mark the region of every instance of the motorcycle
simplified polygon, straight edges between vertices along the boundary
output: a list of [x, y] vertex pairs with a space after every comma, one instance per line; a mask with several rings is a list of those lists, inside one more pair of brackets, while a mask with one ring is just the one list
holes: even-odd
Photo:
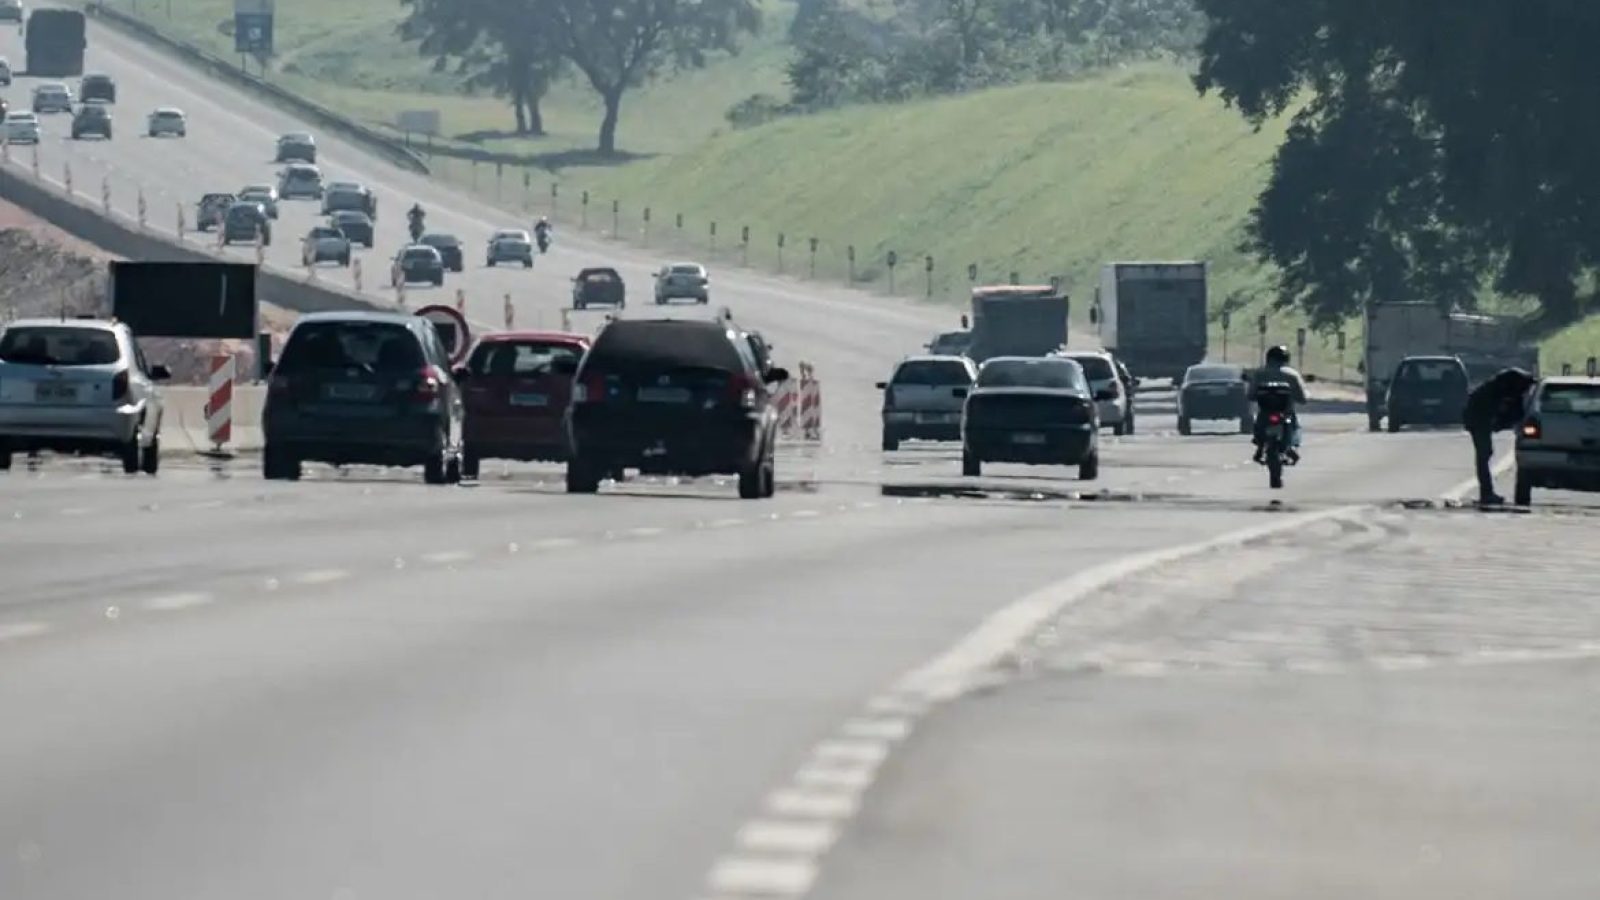
[[419, 241], [425, 230], [423, 215], [419, 210], [413, 210], [408, 213], [409, 231], [413, 243]]
[[536, 240], [539, 252], [544, 255], [550, 246], [551, 240], [550, 232], [547, 230], [536, 230]]
[[1283, 471], [1286, 465], [1293, 465], [1296, 439], [1296, 427], [1293, 415], [1293, 396], [1289, 385], [1264, 384], [1257, 391], [1257, 417], [1261, 424], [1262, 457], [1269, 473], [1269, 484], [1271, 489], [1281, 489], [1283, 485]]

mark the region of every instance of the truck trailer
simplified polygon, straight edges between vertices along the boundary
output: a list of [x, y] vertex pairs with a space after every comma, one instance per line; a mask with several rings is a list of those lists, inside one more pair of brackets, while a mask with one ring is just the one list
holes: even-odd
[[1205, 360], [1207, 352], [1208, 265], [1204, 262], [1178, 261], [1174, 262], [1114, 262], [1103, 265], [1090, 320], [1098, 326], [1103, 347], [1123, 361], [1135, 377], [1179, 379], [1189, 367]]

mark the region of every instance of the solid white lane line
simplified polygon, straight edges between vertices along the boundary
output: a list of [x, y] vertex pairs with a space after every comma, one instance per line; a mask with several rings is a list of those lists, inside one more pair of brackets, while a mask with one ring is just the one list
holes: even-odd
[[736, 527], [744, 524], [744, 520], [737, 518], [724, 518], [715, 520], [709, 523], [708, 527], [713, 528], [721, 528]]
[[549, 550], [566, 548], [575, 546], [580, 542], [576, 539], [568, 537], [553, 537], [533, 541], [528, 546], [535, 550]]
[[211, 594], [196, 592], [186, 592], [151, 598], [144, 600], [140, 605], [146, 610], [160, 612], [181, 610], [201, 606], [213, 602], [214, 598]]
[[813, 509], [803, 509], [791, 513], [791, 517], [796, 518], [815, 518], [821, 515], [820, 511]]
[[769, 897], [797, 897], [808, 891], [816, 878], [817, 866], [809, 859], [771, 859], [736, 856], [724, 858], [715, 865], [709, 878], [710, 887], [713, 891]]
[[350, 577], [351, 573], [345, 570], [334, 569], [311, 570], [297, 576], [292, 580], [297, 584], [307, 586], [332, 583]]
[[778, 853], [819, 855], [832, 845], [838, 834], [838, 828], [829, 822], [801, 822], [774, 820], [754, 820], [743, 826], [736, 837], [736, 842], [743, 851], [758, 853]]
[[95, 513], [97, 509], [90, 507], [70, 507], [59, 510], [58, 514], [62, 516], [76, 517], [85, 516]]
[[191, 503], [186, 508], [190, 510], [201, 510], [221, 508], [225, 505], [223, 500], [208, 500]]
[[476, 555], [468, 551], [454, 550], [452, 551], [439, 551], [422, 554], [419, 558], [425, 562], [437, 565], [444, 565], [466, 561], [472, 559]]
[[634, 537], [654, 537], [665, 533], [665, 529], [660, 527], [647, 526], [645, 527], [638, 527], [628, 530], [627, 534]]
[[23, 639], [44, 634], [52, 630], [52, 626], [46, 623], [38, 622], [21, 622], [9, 624], [0, 625], [0, 642]]

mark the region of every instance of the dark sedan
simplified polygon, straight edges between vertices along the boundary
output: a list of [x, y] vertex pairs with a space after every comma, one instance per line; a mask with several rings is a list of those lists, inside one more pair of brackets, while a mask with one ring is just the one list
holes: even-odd
[[976, 384], [967, 395], [962, 416], [963, 476], [980, 476], [983, 462], [1006, 462], [1033, 465], [1076, 465], [1081, 481], [1098, 478], [1098, 434], [1100, 425], [1097, 406], [1081, 365], [1064, 357], [995, 357], [982, 364]]
[[1454, 356], [1417, 356], [1403, 358], [1391, 379], [1386, 396], [1387, 430], [1393, 434], [1407, 425], [1461, 425], [1469, 391], [1469, 373], [1462, 361]]
[[436, 286], [442, 286], [445, 278], [445, 268], [439, 251], [429, 245], [415, 244], [403, 248], [398, 252], [394, 261], [394, 285], [417, 283], [430, 283]]
[[339, 229], [352, 244], [359, 244], [368, 249], [373, 248], [374, 238], [374, 223], [365, 213], [353, 210], [343, 210], [329, 215], [329, 224]]
[[1248, 384], [1244, 370], [1240, 366], [1217, 364], [1200, 364], [1189, 367], [1181, 381], [1177, 393], [1178, 430], [1181, 435], [1191, 435], [1193, 421], [1229, 420], [1237, 422], [1240, 433], [1250, 433], [1253, 428], [1253, 411], [1248, 396]]
[[460, 240], [454, 235], [439, 233], [423, 234], [418, 243], [434, 247], [438, 251], [446, 268], [452, 272], [462, 272], [464, 268], [463, 252]]

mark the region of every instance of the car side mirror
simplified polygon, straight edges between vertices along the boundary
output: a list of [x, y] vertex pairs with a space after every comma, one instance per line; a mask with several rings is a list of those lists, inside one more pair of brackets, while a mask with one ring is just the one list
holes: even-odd
[[957, 387], [952, 390], [952, 393], [955, 398], [966, 398], [969, 394], [969, 389], [964, 387]]
[[1097, 401], [1107, 401], [1116, 399], [1116, 393], [1114, 389], [1107, 388], [1094, 392], [1094, 399]]
[[789, 380], [790, 374], [787, 369], [780, 367], [774, 367], [767, 370], [763, 377], [764, 381], [769, 384], [776, 384]]
[[886, 390], [888, 387], [888, 383], [883, 381], [875, 382], [875, 387], [879, 390]]
[[578, 369], [578, 361], [568, 358], [554, 360], [551, 365], [551, 371], [560, 375], [571, 376], [575, 375]]
[[152, 380], [158, 382], [170, 380], [172, 376], [170, 369], [166, 365], [157, 364], [152, 366], [149, 375]]

